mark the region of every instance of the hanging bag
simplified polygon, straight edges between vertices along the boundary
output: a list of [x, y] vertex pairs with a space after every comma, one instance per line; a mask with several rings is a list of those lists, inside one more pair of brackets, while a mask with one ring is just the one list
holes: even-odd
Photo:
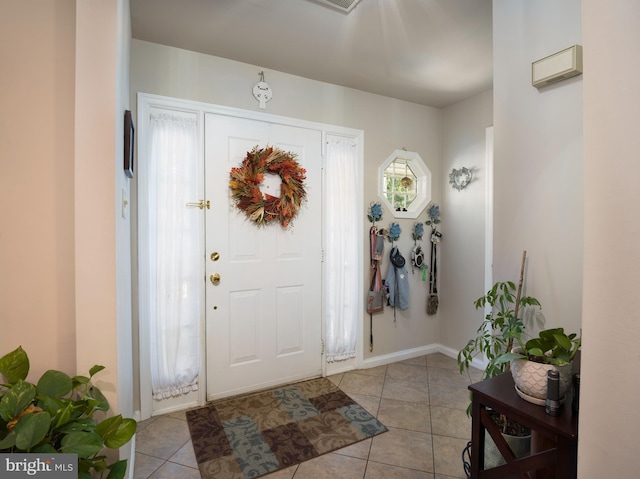
[[379, 265], [384, 248], [384, 239], [378, 235], [378, 229], [373, 225], [370, 230], [370, 255], [371, 261], [370, 284], [370, 288], [367, 293], [366, 304], [367, 311], [370, 316], [370, 351], [373, 351], [373, 313], [378, 313], [384, 311], [385, 291], [383, 287]]

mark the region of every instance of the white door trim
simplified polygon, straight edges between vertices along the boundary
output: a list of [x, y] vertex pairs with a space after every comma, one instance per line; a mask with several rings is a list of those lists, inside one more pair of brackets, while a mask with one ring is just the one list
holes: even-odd
[[[141, 140], [146, 138], [149, 128], [148, 121], [150, 109], [154, 107], [194, 112], [198, 113], [200, 154], [204, 156], [204, 113], [211, 113], [318, 130], [322, 132], [324, 138], [329, 134], [352, 138], [356, 141], [360, 178], [364, 178], [364, 134], [362, 130], [259, 112], [151, 94], [137, 93], [137, 132], [139, 140], [137, 141], [138, 165], [147, 155], [145, 142]], [[136, 310], [134, 317], [138, 318], [139, 342], [140, 396], [140, 419], [148, 419], [152, 414], [162, 414], [190, 407], [195, 404], [182, 404], [178, 402], [166, 408], [154, 408], [151, 390], [149, 351], [149, 332], [145, 325], [141, 324]], [[201, 370], [199, 379], [198, 404], [203, 405], [206, 401], [206, 370], [205, 329], [204, 317], [201, 326], [201, 350], [205, 352], [201, 360]], [[360, 303], [358, 315], [358, 330], [357, 353], [354, 368], [363, 363], [363, 328], [364, 308]], [[360, 183], [356, 196], [359, 204], [364, 204], [364, 186]], [[359, 237], [363, 239], [364, 210], [358, 222]], [[327, 364], [323, 357], [321, 361], [323, 375], [327, 375]], [[362, 271], [362, 256], [358, 256], [358, 271]], [[324, 315], [324, 306], [321, 335], [325, 338]], [[363, 290], [361, 274], [358, 278], [358, 289]], [[326, 147], [323, 141], [323, 160], [325, 156]], [[324, 305], [324, 286], [322, 293]], [[324, 262], [323, 264], [323, 282], [324, 280]], [[133, 265], [136, 272], [138, 265]], [[136, 290], [140, 286], [135, 284]]]

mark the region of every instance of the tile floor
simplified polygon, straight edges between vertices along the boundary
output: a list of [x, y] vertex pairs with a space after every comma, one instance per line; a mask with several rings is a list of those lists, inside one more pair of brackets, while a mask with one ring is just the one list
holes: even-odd
[[[456, 360], [439, 353], [374, 368], [354, 371], [328, 377], [337, 385], [382, 422], [390, 430], [378, 436], [263, 477], [270, 479], [401, 479], [445, 479], [466, 477], [462, 465], [461, 454], [471, 434], [471, 423], [465, 412], [468, 404], [468, 384], [481, 380], [481, 371], [473, 370], [470, 377], [460, 375]], [[184, 413], [174, 413], [140, 422], [136, 439], [135, 479], [200, 479]]]

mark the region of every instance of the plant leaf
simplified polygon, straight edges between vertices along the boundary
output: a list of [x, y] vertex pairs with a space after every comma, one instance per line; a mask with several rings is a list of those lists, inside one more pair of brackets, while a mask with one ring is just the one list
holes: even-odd
[[89, 371], [90, 377], [92, 377], [99, 372], [105, 369], [105, 366], [99, 365], [94, 365]]
[[28, 451], [39, 443], [46, 435], [48, 433], [51, 422], [51, 416], [46, 412], [36, 412], [38, 413], [27, 414], [22, 417], [15, 426], [16, 436], [16, 447], [21, 450]]
[[544, 352], [542, 349], [538, 348], [530, 348], [529, 350], [528, 348], [528, 353], [533, 356], [539, 357], [543, 357], [544, 356]]
[[29, 360], [25, 351], [24, 351], [20, 345], [17, 349], [0, 358], [0, 372], [6, 379], [9, 384], [13, 384], [20, 380], [25, 380], [29, 371]]
[[123, 479], [125, 476], [127, 464], [127, 460], [123, 459], [109, 466], [110, 471], [106, 479]]
[[106, 419], [96, 426], [96, 431], [102, 438], [107, 447], [114, 449], [121, 447], [131, 439], [135, 433], [136, 429], [136, 422], [132, 419], [124, 419], [120, 414]]
[[98, 453], [103, 447], [103, 443], [101, 438], [98, 434], [91, 432], [71, 432], [62, 438], [60, 451], [63, 453], [77, 454], [79, 458], [84, 458]]
[[62, 398], [69, 394], [73, 386], [71, 378], [66, 374], [60, 371], [52, 370], [48, 370], [41, 377], [37, 384], [37, 389], [38, 395], [45, 397]]
[[0, 441], [0, 452], [3, 452], [4, 450], [8, 450], [14, 447], [15, 447], [16, 439], [16, 433], [14, 429], [1, 440]]
[[497, 365], [507, 363], [514, 359], [527, 359], [527, 357], [522, 354], [516, 353], [506, 353], [496, 358], [493, 362], [493, 364]]
[[572, 343], [571, 341], [566, 335], [562, 334], [554, 334], [553, 336], [556, 342], [559, 346], [567, 351], [571, 349]]
[[92, 404], [92, 408], [103, 411], [108, 411], [110, 406], [105, 396], [101, 392], [99, 388], [93, 386], [89, 388], [88, 395], [92, 400], [93, 398]]
[[4, 395], [0, 401], [0, 416], [4, 421], [8, 422], [14, 418], [30, 404], [33, 402], [36, 394], [36, 388], [32, 384], [20, 379], [4, 394]]

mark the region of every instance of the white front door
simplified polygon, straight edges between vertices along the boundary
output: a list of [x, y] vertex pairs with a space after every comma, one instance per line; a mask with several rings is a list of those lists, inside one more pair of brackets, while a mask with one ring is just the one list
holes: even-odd
[[[206, 322], [207, 396], [208, 400], [315, 376], [321, 375], [321, 325], [322, 315], [321, 272], [322, 131], [218, 114], [208, 113], [205, 117], [205, 156], [206, 198], [211, 200], [211, 208], [206, 215]], [[307, 172], [307, 201], [293, 221], [293, 227], [286, 230], [275, 224], [260, 228], [248, 221], [231, 203], [228, 181], [231, 168], [239, 166], [247, 153], [257, 146], [261, 148], [272, 146], [297, 155], [297, 160]], [[262, 189], [277, 197], [280, 182], [279, 178], [266, 175]], [[215, 285], [208, 279], [218, 273], [220, 280]]]

